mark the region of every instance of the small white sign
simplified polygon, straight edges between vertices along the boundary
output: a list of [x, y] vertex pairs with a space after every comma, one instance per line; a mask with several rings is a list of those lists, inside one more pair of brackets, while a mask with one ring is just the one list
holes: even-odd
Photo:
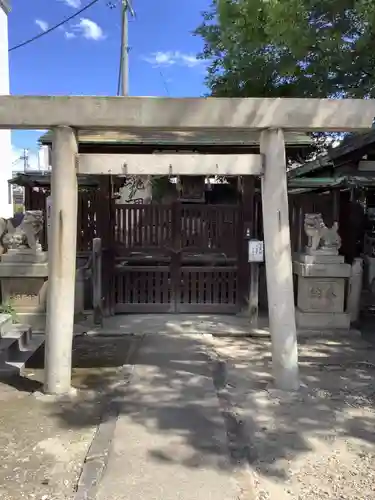
[[264, 260], [264, 245], [263, 241], [253, 239], [248, 241], [248, 261], [251, 262], [263, 262]]

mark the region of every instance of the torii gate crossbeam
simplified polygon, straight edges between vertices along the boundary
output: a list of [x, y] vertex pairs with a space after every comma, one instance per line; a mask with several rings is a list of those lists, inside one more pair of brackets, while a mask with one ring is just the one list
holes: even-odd
[[[243, 175], [262, 175], [262, 200], [270, 326], [272, 341], [273, 374], [276, 386], [285, 390], [296, 390], [299, 386], [297, 348], [288, 209], [284, 131], [359, 131], [371, 128], [375, 114], [375, 100], [258, 99], [202, 98], [179, 99], [129, 97], [20, 96], [0, 96], [0, 128], [54, 128], [51, 193], [53, 198], [49, 247], [49, 278], [47, 311], [45, 392], [60, 394], [68, 392], [71, 384], [71, 357], [74, 309], [74, 289], [76, 258], [77, 205], [77, 171], [101, 173], [97, 161], [83, 160], [78, 153], [76, 131], [80, 129], [125, 129], [129, 131], [144, 128], [155, 130], [182, 130], [193, 135], [195, 130], [204, 131], [208, 137], [212, 129], [259, 131], [262, 162], [253, 155], [237, 155], [233, 162], [206, 157], [202, 162], [192, 159], [195, 175], [205, 175], [207, 170], [218, 169], [222, 175], [234, 173], [234, 169]], [[151, 175], [168, 167], [164, 157], [157, 165], [152, 161], [142, 164], [142, 175]], [[137, 162], [131, 162], [132, 172], [137, 171]], [[117, 163], [116, 169], [124, 168]]]

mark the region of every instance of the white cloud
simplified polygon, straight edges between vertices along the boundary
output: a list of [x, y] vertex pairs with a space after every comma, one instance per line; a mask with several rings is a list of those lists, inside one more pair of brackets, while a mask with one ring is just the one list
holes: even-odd
[[203, 61], [199, 59], [194, 55], [185, 53], [178, 51], [169, 51], [165, 52], [159, 51], [151, 54], [151, 56], [145, 57], [144, 56], [144, 60], [149, 63], [156, 67], [161, 66], [170, 66], [175, 65], [184, 66], [192, 68], [202, 65]]
[[48, 30], [49, 26], [47, 22], [39, 19], [36, 19], [35, 22], [36, 25], [44, 32]]
[[67, 39], [71, 39], [76, 37], [76, 36], [73, 32], [65, 31], [64, 34]]
[[95, 22], [90, 19], [86, 18], [81, 18], [79, 23], [77, 25], [73, 26], [73, 30], [81, 34], [84, 38], [93, 40], [97, 41], [101, 40], [105, 37], [102, 28]]
[[81, 0], [63, 0], [65, 4], [73, 8], [79, 8], [81, 5]]

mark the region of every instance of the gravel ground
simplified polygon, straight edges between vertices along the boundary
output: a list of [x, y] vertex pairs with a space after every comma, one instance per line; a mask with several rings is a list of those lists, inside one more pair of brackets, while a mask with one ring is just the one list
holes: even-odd
[[6, 395], [6, 399], [0, 407], [0, 496], [1, 500], [33, 499], [38, 500], [64, 500], [72, 498], [80, 475], [82, 465], [95, 431], [95, 426], [90, 424], [84, 427], [68, 428], [62, 424], [59, 414], [64, 407], [57, 403], [46, 403], [27, 393], [20, 394], [18, 390], [11, 391], [6, 384], [0, 383], [0, 397]]
[[73, 385], [80, 389], [76, 398], [68, 400], [45, 397], [40, 394], [41, 384], [43, 377], [43, 348], [39, 349], [31, 360], [23, 376], [0, 380], [0, 500], [73, 500], [85, 458], [100, 421], [106, 399], [115, 395], [114, 388], [122, 375], [121, 368], [126, 362], [133, 342], [129, 337], [125, 339], [76, 337], [74, 341], [73, 358]]
[[257, 500], [316, 500], [329, 499], [352, 500], [373, 500], [375, 496], [375, 382], [375, 348], [356, 336], [335, 337], [302, 339], [299, 348], [302, 387], [298, 394], [283, 395], [272, 387], [270, 374], [271, 370], [270, 347], [269, 341], [264, 339], [214, 339], [212, 343], [218, 362], [224, 367], [225, 375], [218, 393], [220, 398], [231, 406], [233, 417], [243, 429], [243, 436], [237, 444], [237, 456], [246, 457], [246, 467], [252, 478]]

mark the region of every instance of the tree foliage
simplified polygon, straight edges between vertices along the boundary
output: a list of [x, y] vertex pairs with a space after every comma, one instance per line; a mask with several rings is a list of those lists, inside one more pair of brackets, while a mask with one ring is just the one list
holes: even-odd
[[214, 96], [262, 97], [375, 97], [375, 0], [213, 0], [210, 9], [203, 13], [203, 21], [194, 34], [202, 37], [205, 45], [201, 57], [209, 62], [206, 84]]

